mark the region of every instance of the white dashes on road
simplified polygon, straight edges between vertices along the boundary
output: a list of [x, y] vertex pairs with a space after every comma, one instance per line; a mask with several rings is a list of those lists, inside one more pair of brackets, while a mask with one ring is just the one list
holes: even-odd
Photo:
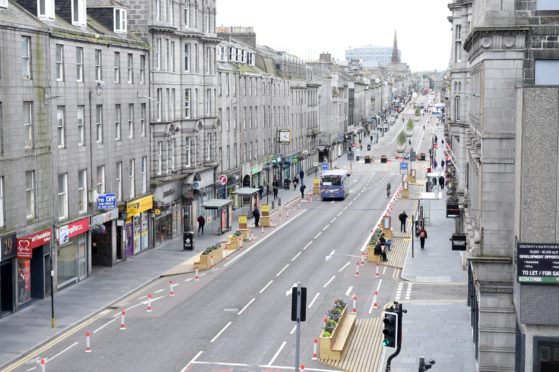
[[408, 283], [407, 290], [405, 296], [405, 300], [410, 300], [411, 293], [412, 289], [413, 283]]
[[395, 301], [397, 301], [399, 302], [401, 297], [404, 284], [402, 282], [398, 284], [398, 286], [396, 294]]

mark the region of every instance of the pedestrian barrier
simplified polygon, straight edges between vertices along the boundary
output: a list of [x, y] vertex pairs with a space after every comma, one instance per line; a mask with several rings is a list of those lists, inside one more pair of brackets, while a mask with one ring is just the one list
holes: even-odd
[[355, 277], [359, 277], [359, 261], [357, 261], [355, 275]]
[[123, 309], [121, 313], [121, 319], [120, 326], [120, 330], [124, 330], [126, 329], [125, 324], [125, 309]]
[[195, 281], [199, 281], [198, 268], [196, 268], [195, 273]]
[[90, 341], [90, 331], [87, 331], [86, 334], [86, 345], [85, 352], [88, 353], [92, 351]]
[[169, 285], [170, 289], [169, 296], [171, 297], [175, 296], [174, 289], [174, 284], [173, 280], [169, 280]]
[[152, 307], [151, 303], [152, 299], [152, 295], [150, 294], [148, 294], [148, 296], [146, 312], [152, 312]]
[[40, 361], [41, 372], [45, 372], [46, 370], [46, 360], [45, 358], [41, 358]]
[[378, 277], [380, 276], [379, 271], [380, 259], [380, 255], [377, 255], [379, 258], [375, 265], [376, 267], [375, 277], [379, 278]]
[[355, 314], [357, 313], [356, 305], [357, 297], [354, 293], [352, 300], [353, 298], [353, 306], [352, 313]]
[[313, 360], [317, 360], [318, 358], [317, 352], [318, 344], [318, 338], [316, 337], [314, 337], [313, 344], [313, 355], [311, 359]]

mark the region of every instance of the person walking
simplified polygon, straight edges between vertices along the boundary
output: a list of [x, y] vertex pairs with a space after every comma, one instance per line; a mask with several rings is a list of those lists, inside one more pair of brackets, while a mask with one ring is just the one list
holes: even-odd
[[445, 165], [445, 161], [443, 160], [441, 160], [441, 164], [440, 164], [443, 169]]
[[388, 182], [386, 186], [387, 198], [390, 198], [391, 188], [391, 184], [389, 183]]
[[406, 223], [408, 216], [404, 210], [398, 217], [401, 223], [401, 232], [407, 233], [406, 232]]
[[264, 189], [263, 185], [259, 185], [258, 190], [259, 195], [259, 199], [262, 200], [263, 196]]
[[260, 212], [258, 208], [259, 207], [255, 207], [254, 212], [253, 210], [253, 215], [255, 222], [255, 227], [259, 227]]
[[438, 180], [439, 185], [442, 191], [443, 188], [444, 190], [444, 185], [445, 181], [444, 176], [441, 175]]
[[301, 197], [301, 199], [304, 199], [304, 194], [306, 187], [307, 186], [302, 183], [300, 187]]
[[278, 190], [277, 186], [274, 186], [273, 189], [273, 195], [275, 201], [278, 197]]
[[436, 169], [437, 167], [437, 161], [435, 160], [433, 160], [433, 169]]
[[293, 183], [294, 189], [295, 190], [297, 189], [298, 181], [299, 181], [296, 175], [293, 179]]
[[380, 240], [376, 243], [374, 250], [375, 255], [381, 255], [383, 259], [383, 262], [387, 262], [388, 261], [387, 257], [386, 252], [383, 251], [382, 246]]
[[303, 183], [304, 177], [305, 174], [303, 170], [300, 170], [299, 175], [299, 177], [301, 181], [301, 183]]
[[419, 236], [421, 249], [424, 249], [425, 243], [426, 238], [427, 240], [427, 232], [424, 227], [425, 226], [421, 226], [420, 230], [419, 231]]
[[200, 231], [203, 236], [204, 230], [204, 226], [206, 222], [204, 217], [202, 216], [204, 215], [200, 215], [197, 220], [198, 222], [198, 235], [200, 235]]

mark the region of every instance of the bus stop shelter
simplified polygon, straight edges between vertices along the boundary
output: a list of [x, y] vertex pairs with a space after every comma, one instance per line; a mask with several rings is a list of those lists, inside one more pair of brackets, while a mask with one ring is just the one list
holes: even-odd
[[259, 206], [259, 200], [258, 195], [259, 189], [257, 188], [244, 187], [234, 191], [235, 198], [239, 198], [236, 203], [242, 210], [243, 214], [248, 216], [249, 218], [252, 216], [251, 212], [257, 207]]
[[233, 219], [232, 200], [228, 199], [209, 199], [202, 204], [204, 210], [209, 211], [207, 210], [214, 212], [214, 219], [217, 223], [217, 234], [220, 235], [227, 231], [229, 231], [232, 229]]

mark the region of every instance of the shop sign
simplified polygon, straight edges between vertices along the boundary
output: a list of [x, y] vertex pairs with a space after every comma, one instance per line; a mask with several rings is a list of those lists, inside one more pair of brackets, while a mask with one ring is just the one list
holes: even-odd
[[51, 229], [46, 229], [39, 232], [17, 239], [16, 242], [17, 249], [16, 250], [16, 254], [18, 258], [31, 259], [32, 255], [32, 249], [42, 246], [50, 242], [51, 238]]
[[113, 209], [109, 211], [101, 214], [96, 215], [91, 217], [91, 223], [90, 223], [92, 226], [104, 224], [105, 223], [114, 220], [118, 218], [118, 209]]
[[127, 214], [128, 218], [138, 215], [143, 212], [144, 212], [153, 208], [153, 195], [150, 195], [143, 198], [127, 203]]
[[16, 252], [16, 233], [2, 237], [0, 237], [0, 262], [7, 259], [14, 257]]
[[110, 194], [104, 194], [98, 195], [97, 202], [97, 209], [102, 210], [114, 209], [117, 205], [116, 194], [112, 193]]
[[85, 218], [80, 220], [79, 220], [63, 226], [59, 227], [58, 232], [58, 240], [59, 244], [64, 244], [68, 243], [70, 238], [80, 235], [89, 231], [89, 218]]
[[534, 284], [559, 284], [559, 244], [517, 243], [517, 278], [519, 283]]

